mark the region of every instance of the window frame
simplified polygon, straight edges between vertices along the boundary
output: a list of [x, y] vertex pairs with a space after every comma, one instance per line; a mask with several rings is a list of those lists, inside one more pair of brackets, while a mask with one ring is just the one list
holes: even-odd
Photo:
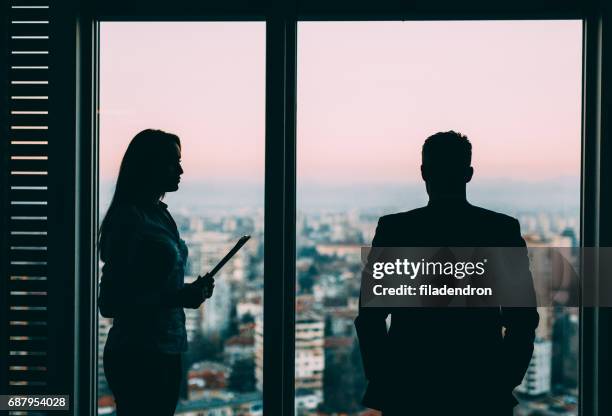
[[[313, 20], [337, 21], [372, 20], [446, 20], [581, 19], [583, 23], [583, 74], [581, 208], [581, 246], [612, 246], [612, 219], [602, 213], [612, 212], [612, 145], [607, 129], [609, 115], [605, 112], [609, 94], [604, 87], [611, 71], [610, 56], [612, 49], [612, 13], [595, 0], [510, 0], [495, 2], [468, 0], [459, 5], [453, 0], [415, 0], [405, 4], [395, 0], [364, 1], [286, 0], [233, 0], [225, 2], [203, 2], [192, 0], [178, 0], [171, 2], [136, 0], [129, 3], [117, 0], [91, 0], [84, 5], [72, 0], [74, 8], [63, 9], [72, 19], [65, 19], [75, 30], [73, 34], [64, 34], [68, 46], [76, 49], [73, 72], [76, 103], [76, 147], [73, 156], [75, 179], [75, 274], [80, 277], [75, 280], [73, 414], [97, 414], [97, 296], [98, 140], [98, 57], [99, 21], [266, 21], [265, 207], [264, 306], [264, 386], [263, 399], [265, 414], [276, 415], [293, 414], [294, 406], [296, 190], [296, 90], [297, 22]], [[611, 398], [604, 390], [610, 381], [612, 365], [605, 352], [610, 350], [611, 309], [580, 308], [580, 414], [584, 416], [611, 414]]]

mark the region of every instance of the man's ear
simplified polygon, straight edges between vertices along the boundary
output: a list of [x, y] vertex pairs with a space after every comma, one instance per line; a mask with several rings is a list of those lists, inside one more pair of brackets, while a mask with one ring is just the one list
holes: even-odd
[[473, 167], [470, 166], [470, 167], [466, 169], [466, 173], [465, 180], [466, 183], [470, 182], [473, 176], [474, 171]]
[[421, 176], [424, 181], [427, 182], [427, 173], [426, 169], [424, 165], [421, 165], [420, 168], [421, 172]]

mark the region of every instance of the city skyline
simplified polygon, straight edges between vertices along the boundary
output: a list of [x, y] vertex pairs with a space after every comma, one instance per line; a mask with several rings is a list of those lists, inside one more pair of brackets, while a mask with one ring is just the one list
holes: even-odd
[[[310, 184], [298, 183], [297, 190], [298, 211], [365, 209], [381, 213], [406, 210], [425, 205], [428, 199], [424, 182], [409, 182], [404, 183], [339, 185], [335, 184]], [[573, 212], [579, 209], [579, 201], [574, 196], [581, 193], [579, 177], [558, 178], [560, 179], [528, 183], [507, 178], [498, 180], [474, 181], [467, 186], [467, 199], [473, 204], [504, 212], [510, 215], [526, 211], [534, 211]], [[218, 211], [223, 212], [236, 210], [241, 211], [246, 205], [263, 209], [265, 188], [263, 183], [250, 183], [194, 181], [186, 180], [181, 182], [177, 191], [166, 193], [164, 200], [171, 212], [180, 212], [187, 209], [204, 214]], [[105, 211], [111, 199], [115, 184], [113, 180], [100, 182], [100, 210]]]
[[[186, 278], [192, 280], [196, 273], [206, 270], [231, 246], [236, 236], [246, 233], [254, 234], [254, 238], [237, 259], [222, 270], [212, 303], [187, 313], [187, 326], [190, 345], [188, 362], [192, 363], [186, 376], [187, 398], [180, 400], [176, 415], [187, 415], [200, 411], [215, 411], [249, 406], [251, 410], [240, 414], [256, 416], [261, 414], [262, 364], [263, 332], [263, 218], [256, 207], [244, 207], [243, 214], [226, 213], [216, 216], [204, 216], [190, 212], [175, 215], [176, 222], [190, 252]], [[332, 214], [324, 211], [299, 216], [297, 225], [298, 249], [297, 256], [296, 387], [299, 415], [318, 415], [317, 408], [358, 414], [363, 375], [359, 365], [346, 363], [355, 347], [352, 320], [357, 311], [360, 267], [360, 246], [371, 241], [377, 217], [359, 210]], [[522, 410], [543, 406], [554, 407], [557, 400], [570, 411], [566, 415], [574, 415], [577, 353], [576, 333], [578, 315], [569, 309], [543, 308], [530, 373], [519, 389]], [[579, 232], [577, 217], [534, 212], [519, 217], [523, 234], [529, 244], [557, 244]], [[349, 394], [338, 400], [335, 394], [338, 374], [343, 374], [344, 388]], [[101, 389], [101, 407], [106, 414], [112, 414], [112, 406], [107, 394]], [[99, 338], [102, 344], [107, 330], [103, 319]], [[232, 373], [238, 371], [244, 383], [238, 382]]]

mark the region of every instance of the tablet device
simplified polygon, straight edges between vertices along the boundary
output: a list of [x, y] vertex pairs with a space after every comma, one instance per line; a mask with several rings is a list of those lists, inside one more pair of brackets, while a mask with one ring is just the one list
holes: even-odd
[[233, 247], [221, 260], [212, 270], [199, 278], [196, 282], [198, 282], [202, 279], [207, 276], [214, 277], [217, 272], [235, 255], [250, 238], [250, 235], [243, 235]]

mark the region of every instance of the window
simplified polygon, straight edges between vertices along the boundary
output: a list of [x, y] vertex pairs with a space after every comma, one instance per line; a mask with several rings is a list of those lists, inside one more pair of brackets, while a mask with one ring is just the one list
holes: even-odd
[[[558, 73], [579, 72], [580, 22], [584, 23], [583, 78], [575, 82], [577, 108], [582, 101], [582, 153], [580, 158], [577, 135], [561, 131], [578, 162], [563, 158], [565, 147], [539, 148], [527, 157], [546, 153], [549, 172], [567, 170], [563, 175], [570, 185], [555, 189], [524, 188], [511, 205], [504, 199], [506, 192], [485, 195], [483, 190], [510, 189], [520, 176], [516, 158], [510, 158], [512, 182], [495, 182], [488, 189], [477, 171], [470, 195], [473, 202], [521, 216], [524, 229], [529, 229], [534, 194], [547, 200], [542, 209], [557, 204], [564, 223], [577, 212], [577, 184], [571, 185], [580, 169], [580, 243], [586, 247], [611, 246], [612, 229], [609, 212], [612, 212], [609, 112], [606, 111], [611, 46], [609, 38], [610, 11], [595, 0], [178, 2], [96, 0], [32, 1], [7, 1], [3, 15], [6, 64], [0, 70], [6, 87], [6, 111], [0, 111], [0, 119], [7, 139], [0, 142], [0, 184], [4, 198], [0, 198], [0, 304], [5, 305], [5, 319], [0, 321], [0, 355], [6, 364], [0, 367], [0, 389], [5, 393], [44, 394], [61, 392], [71, 395], [71, 413], [87, 415], [96, 413], [98, 310], [95, 295], [98, 274], [95, 233], [103, 216], [118, 164], [106, 163], [109, 145], [121, 154], [138, 125], [135, 124], [111, 138], [105, 132], [115, 107], [107, 112], [97, 105], [108, 99], [104, 66], [127, 69], [120, 60], [109, 59], [106, 45], [109, 32], [123, 27], [135, 27], [132, 37], [121, 40], [133, 46], [134, 57], [152, 51], [153, 40], [159, 40], [166, 57], [187, 46], [186, 63], [203, 44], [220, 45], [237, 37], [245, 41], [217, 53], [214, 62], [227, 62], [228, 50], [238, 60], [257, 50], [257, 64], [240, 68], [232, 63], [217, 81], [229, 87], [260, 70], [258, 80], [242, 88], [241, 94], [252, 88], [263, 91], [257, 105], [234, 101], [253, 110], [235, 114], [260, 134], [249, 157], [261, 161], [260, 171], [249, 178], [259, 178], [259, 184], [240, 194], [240, 202], [257, 201], [265, 206], [265, 365], [256, 363], [255, 368], [263, 369], [266, 386], [262, 402], [250, 404], [251, 414], [288, 414], [296, 409], [316, 409], [327, 396], [324, 390], [334, 386], [326, 382], [330, 348], [350, 350], [353, 339], [325, 341], [328, 326], [324, 318], [303, 316], [308, 305], [301, 291], [305, 256], [314, 255], [303, 236], [310, 226], [304, 219], [326, 204], [330, 212], [345, 203], [347, 193], [340, 186], [324, 191], [313, 186], [330, 168], [334, 147], [341, 143], [332, 139], [325, 148], [317, 144], [331, 117], [344, 123], [335, 126], [344, 132], [355, 120], [341, 120], [335, 113], [325, 117], [311, 105], [307, 114], [308, 95], [337, 94], [335, 88], [322, 92], [318, 85], [336, 72], [329, 63], [336, 62], [342, 66], [353, 50], [330, 50], [342, 37], [338, 33], [382, 25], [392, 38], [399, 35], [405, 48], [416, 41], [406, 35], [421, 25], [447, 24], [439, 19], [448, 19], [458, 25], [492, 25], [500, 29], [504, 24], [549, 27], [549, 32], [530, 38], [526, 49], [551, 40], [551, 49], [573, 58], [559, 66], [533, 92], [541, 92], [558, 79]], [[605, 308], [580, 308], [578, 334], [573, 334], [566, 351], [572, 354], [579, 338], [580, 368], [565, 368], [567, 374], [580, 373], [578, 398], [581, 416], [611, 414], [607, 388], [612, 372], [606, 353], [610, 351], [610, 311]], [[378, 215], [425, 202], [421, 186], [402, 182], [408, 193], [397, 193], [397, 186], [363, 188], [362, 200], [373, 201], [367, 220], [373, 223]], [[353, 142], [337, 162], [356, 180], [373, 176], [365, 167], [355, 169], [348, 159], [363, 151], [368, 141]], [[559, 370], [552, 365], [560, 349], [541, 344], [539, 358], [532, 362], [533, 388], [540, 388], [538, 365], [549, 366], [552, 375]], [[313, 394], [295, 396], [297, 356], [305, 363]], [[448, 127], [462, 130], [477, 142], [479, 151], [494, 143], [500, 153], [501, 139], [489, 142], [492, 136], [449, 121]], [[385, 139], [415, 125], [405, 120], [404, 113], [386, 115], [384, 121], [395, 130], [385, 130]], [[180, 65], [180, 76], [169, 72], [159, 78], [165, 91], [182, 76], [193, 79], [193, 74], [203, 69]], [[564, 123], [573, 122], [578, 111], [568, 107], [568, 114], [550, 112], [545, 106], [536, 108], [543, 122], [556, 117]], [[190, 33], [169, 49], [164, 37], [145, 36], [150, 28], [160, 28], [160, 33]], [[189, 123], [168, 124], [158, 116], [159, 127], [179, 133], [192, 150], [196, 139], [179, 129]], [[315, 35], [309, 37], [315, 46], [304, 47], [308, 32], [326, 33], [325, 26], [343, 26], [329, 42]], [[547, 49], [534, 60], [543, 61], [544, 67], [522, 68], [537, 76], [554, 61]], [[298, 222], [294, 210], [296, 201], [296, 101], [298, 101]], [[554, 411], [576, 412], [571, 393]], [[185, 194], [167, 195], [172, 210], [185, 203]], [[154, 81], [145, 77], [125, 86], [125, 98], [134, 88]], [[573, 81], [552, 94], [557, 105], [570, 103], [556, 94], [567, 93]], [[570, 26], [576, 29], [566, 48], [559, 34]], [[342, 320], [330, 320], [335, 333], [350, 329]], [[258, 26], [251, 36], [233, 36], [237, 29]], [[225, 28], [223, 32], [186, 30], [204, 26]], [[406, 179], [413, 173], [406, 162], [398, 174]], [[575, 328], [577, 316], [555, 321]], [[365, 81], [366, 87], [375, 79], [389, 82], [390, 77], [377, 74]], [[367, 245], [372, 231], [371, 225], [360, 230]], [[410, 70], [397, 76], [394, 82], [406, 83]], [[371, 52], [370, 57], [386, 57], [384, 48]], [[577, 19], [572, 21], [526, 21], [522, 19]], [[333, 246], [324, 253], [349, 256]], [[19, 171], [44, 171], [46, 175], [21, 175]], [[102, 399], [99, 415], [113, 407]], [[299, 55], [299, 89], [296, 89], [296, 58]], [[346, 110], [355, 110], [361, 99], [347, 103]], [[219, 21], [219, 24], [185, 22], [199, 19]], [[229, 409], [200, 410], [196, 413], [221, 413]], [[374, 20], [378, 22], [340, 23], [343, 20]], [[301, 79], [310, 70], [312, 86]], [[241, 347], [231, 348], [231, 356], [240, 356]], [[431, 127], [412, 137], [422, 140]], [[333, 363], [346, 366], [346, 354]], [[300, 21], [300, 47], [297, 47], [297, 22]], [[208, 106], [207, 95], [194, 105]], [[23, 262], [45, 261], [44, 268]], [[13, 129], [14, 125], [49, 129]], [[186, 213], [179, 209], [172, 211], [177, 219]], [[38, 108], [40, 96], [49, 108]], [[162, 103], [182, 107], [188, 102]], [[320, 167], [311, 163], [319, 153]], [[321, 111], [332, 103], [321, 100]], [[308, 133], [308, 125], [322, 123]], [[227, 128], [235, 131], [242, 126], [235, 124]], [[418, 143], [408, 143], [418, 153]], [[197, 151], [202, 160], [210, 155]], [[164, 20], [182, 23], [150, 23]], [[262, 194], [265, 170], [265, 202]], [[363, 215], [350, 213], [362, 222]], [[304, 22], [320, 19], [329, 23]], [[245, 23], [220, 23], [229, 20]]]
[[[307, 354], [308, 359], [296, 359], [296, 399], [298, 415], [318, 408], [328, 412], [355, 412], [361, 410], [360, 402], [365, 386], [353, 324], [357, 312], [361, 268], [360, 247], [371, 243], [379, 216], [423, 206], [428, 199], [419, 171], [423, 139], [438, 131], [456, 130], [468, 136], [473, 146], [474, 179], [468, 186], [468, 199], [471, 203], [518, 217], [527, 245], [578, 246], [580, 233], [582, 21], [439, 21], [435, 22], [301, 22], [298, 27], [297, 96], [297, 252], [296, 355]], [[578, 309], [543, 307], [531, 368], [535, 378], [527, 378], [517, 390], [519, 414], [528, 414], [542, 408], [577, 414], [576, 397], [578, 390]], [[309, 324], [321, 328], [306, 344], [303, 340]], [[317, 400], [307, 403], [304, 398], [313, 396]]]
[[[244, 406], [261, 406], [263, 329], [263, 183], [264, 165], [265, 23], [166, 23], [104, 22], [100, 29], [100, 223], [112, 198], [121, 160], [129, 142], [136, 133], [147, 128], [161, 129], [178, 135], [181, 140], [183, 176], [177, 192], [167, 193], [164, 200], [176, 222], [189, 251], [186, 275], [187, 282], [211, 270], [242, 234], [251, 234], [251, 241], [217, 274], [214, 296], [198, 309], [185, 309], [189, 348], [184, 357], [184, 383], [176, 415], [197, 411], [226, 414]], [[103, 372], [102, 355], [111, 320], [99, 316], [98, 413], [107, 414], [115, 405]]]

